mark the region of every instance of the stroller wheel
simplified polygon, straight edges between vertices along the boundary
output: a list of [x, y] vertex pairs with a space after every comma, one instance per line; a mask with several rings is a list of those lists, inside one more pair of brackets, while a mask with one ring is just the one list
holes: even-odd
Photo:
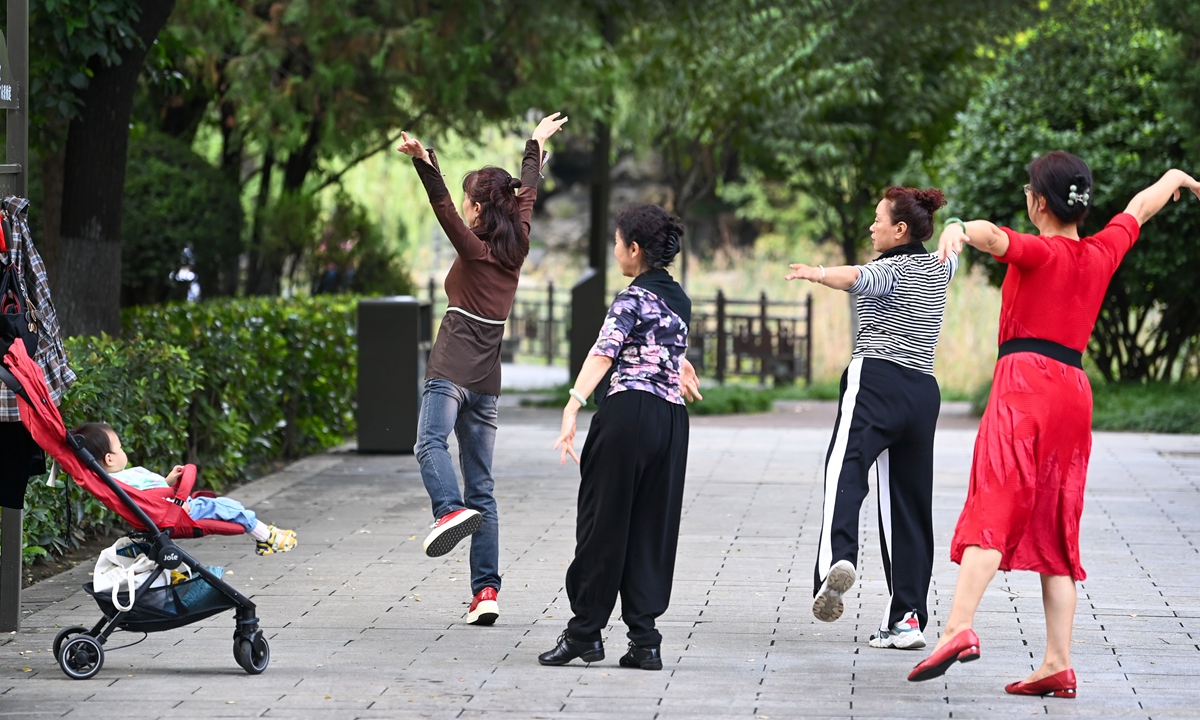
[[56, 659], [59, 655], [59, 652], [63, 643], [68, 637], [82, 633], [87, 631], [87, 628], [80, 626], [71, 626], [60, 631], [55, 638], [53, 645], [53, 652]]
[[250, 638], [240, 637], [234, 640], [234, 657], [238, 664], [248, 673], [253, 675], [262, 673], [268, 666], [270, 658], [270, 652], [268, 643], [261, 630], [255, 632]]
[[104, 659], [103, 647], [93, 637], [86, 635], [77, 635], [66, 640], [61, 647], [58, 659], [61, 668], [68, 677], [79, 680], [88, 679], [96, 675], [102, 667]]

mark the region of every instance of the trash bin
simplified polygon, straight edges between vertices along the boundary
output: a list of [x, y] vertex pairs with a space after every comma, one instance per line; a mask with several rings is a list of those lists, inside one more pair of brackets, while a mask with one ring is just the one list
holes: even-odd
[[359, 452], [378, 453], [412, 453], [416, 442], [418, 417], [425, 369], [431, 342], [431, 307], [410, 295], [360, 300], [358, 306], [357, 448]]

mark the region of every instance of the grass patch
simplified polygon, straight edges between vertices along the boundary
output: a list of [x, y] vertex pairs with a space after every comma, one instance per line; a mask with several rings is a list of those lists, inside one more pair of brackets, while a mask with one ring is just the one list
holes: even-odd
[[1136, 383], [1107, 385], [1093, 384], [1094, 401], [1093, 430], [1131, 431], [1200, 434], [1200, 382], [1178, 383]]
[[[688, 404], [690, 414], [698, 415], [713, 415], [770, 412], [774, 400], [837, 400], [839, 392], [838, 380], [815, 383], [809, 387], [800, 384], [775, 388], [763, 388], [756, 385], [729, 383], [723, 386], [702, 387], [701, 392], [705, 400]], [[540, 393], [538, 398], [523, 398], [520, 405], [528, 407], [562, 408], [569, 399], [568, 389], [570, 385], [565, 384]]]
[[[1166, 383], [1131, 383], [1107, 384], [1093, 381], [1094, 408], [1092, 425], [1094, 430], [1183, 434], [1200, 434], [1200, 382]], [[981, 416], [986, 406], [991, 386], [988, 382], [972, 397], [972, 411]]]

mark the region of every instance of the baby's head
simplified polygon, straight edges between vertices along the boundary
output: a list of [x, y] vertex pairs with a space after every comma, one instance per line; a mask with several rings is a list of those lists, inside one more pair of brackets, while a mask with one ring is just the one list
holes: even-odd
[[105, 470], [110, 473], [118, 472], [125, 469], [128, 462], [128, 458], [121, 445], [120, 439], [112, 428], [108, 424], [101, 422], [91, 422], [83, 424], [71, 431], [73, 435], [79, 435], [83, 437], [85, 447]]

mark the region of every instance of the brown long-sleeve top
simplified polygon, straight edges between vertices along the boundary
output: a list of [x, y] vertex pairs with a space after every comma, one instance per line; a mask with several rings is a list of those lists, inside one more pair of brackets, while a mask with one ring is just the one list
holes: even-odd
[[[443, 284], [448, 300], [448, 310], [442, 321], [427, 367], [426, 378], [443, 378], [473, 392], [498, 396], [501, 391], [501, 373], [500, 352], [505, 323], [512, 306], [521, 268], [509, 269], [503, 266], [493, 254], [490, 245], [465, 224], [457, 210], [437, 166], [436, 156], [430, 152], [432, 163], [414, 157], [413, 162], [427, 192], [436, 217], [458, 254]], [[532, 211], [537, 195], [537, 185], [540, 174], [540, 147], [538, 141], [530, 139], [526, 145], [521, 174], [522, 186], [518, 191], [519, 231], [526, 254]]]

